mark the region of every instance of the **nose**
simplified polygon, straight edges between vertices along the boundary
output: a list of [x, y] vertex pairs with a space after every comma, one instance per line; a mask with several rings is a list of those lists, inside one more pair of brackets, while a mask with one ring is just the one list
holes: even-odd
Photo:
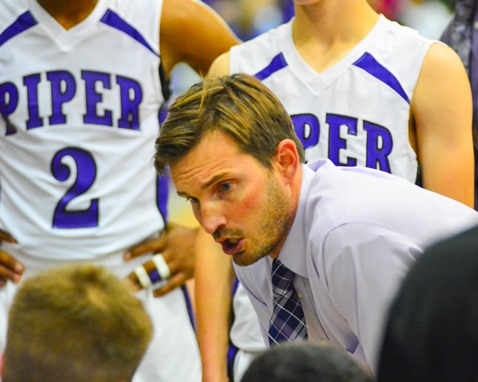
[[226, 218], [221, 211], [220, 207], [212, 203], [206, 203], [201, 206], [200, 212], [200, 216], [196, 216], [199, 222], [206, 232], [212, 235], [219, 227], [225, 226], [226, 222]]

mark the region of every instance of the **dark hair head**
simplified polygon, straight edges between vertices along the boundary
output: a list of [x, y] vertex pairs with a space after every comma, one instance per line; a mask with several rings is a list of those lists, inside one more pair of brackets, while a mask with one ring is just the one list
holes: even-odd
[[354, 382], [373, 382], [372, 377], [348, 354], [341, 350], [329, 345], [320, 345], [316, 343], [308, 342], [303, 342], [299, 343], [289, 343], [281, 344], [265, 351], [252, 362], [240, 382]]

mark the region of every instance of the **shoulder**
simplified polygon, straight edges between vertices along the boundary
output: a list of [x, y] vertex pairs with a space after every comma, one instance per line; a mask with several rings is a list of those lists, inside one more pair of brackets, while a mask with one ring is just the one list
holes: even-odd
[[287, 34], [288, 24], [283, 24], [275, 28], [270, 30], [254, 38], [236, 46], [231, 49], [229, 58], [230, 62], [230, 69], [231, 73], [242, 72], [251, 73], [255, 73], [259, 71], [270, 64], [274, 57], [283, 52], [282, 51], [282, 44], [284, 44], [286, 40], [284, 35]]
[[450, 69], [463, 69], [463, 65], [461, 60], [456, 52], [452, 48], [445, 44], [440, 42], [436, 42], [431, 45], [426, 54], [424, 62], [424, 66], [428, 70], [436, 70], [438, 71]]
[[421, 35], [415, 30], [409, 27], [402, 25], [395, 21], [391, 21], [382, 16], [381, 16], [376, 26], [370, 35], [370, 39], [372, 46], [378, 47], [378, 51], [382, 51], [386, 56], [403, 55], [404, 51], [408, 54], [400, 59], [402, 60], [407, 61], [415, 61], [417, 54], [421, 58], [424, 56], [429, 47], [436, 41], [425, 37]]
[[29, 9], [22, 4], [24, 3], [17, 0], [1, 0], [0, 3], [1, 10], [0, 15], [0, 33], [16, 21], [18, 17], [27, 11]]

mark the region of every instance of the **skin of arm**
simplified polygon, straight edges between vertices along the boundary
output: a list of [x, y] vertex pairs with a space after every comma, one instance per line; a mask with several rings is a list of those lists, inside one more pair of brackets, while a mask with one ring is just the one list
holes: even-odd
[[439, 193], [457, 200], [471, 207], [474, 205], [474, 159], [472, 133], [472, 98], [470, 84], [464, 68], [457, 54], [450, 48], [443, 44], [436, 43], [431, 46], [425, 58], [420, 75], [413, 97], [411, 107], [412, 118], [411, 141], [413, 146], [414, 137], [412, 133], [416, 133], [416, 144], [415, 148], [422, 171], [422, 179], [424, 188]]
[[176, 64], [182, 62], [186, 63], [202, 76], [207, 73], [212, 62], [221, 54], [228, 51], [230, 47], [240, 42], [228, 25], [209, 7], [203, 3], [191, 0], [164, 0], [162, 14], [160, 37], [160, 48], [164, 68], [168, 75]]
[[227, 374], [227, 354], [229, 343], [229, 333], [232, 298], [232, 290], [235, 274], [233, 270], [231, 258], [224, 254], [220, 245], [214, 241], [201, 227], [197, 235], [196, 247], [195, 284], [195, 293], [197, 316], [197, 332], [201, 355], [204, 382], [225, 382], [229, 380]]

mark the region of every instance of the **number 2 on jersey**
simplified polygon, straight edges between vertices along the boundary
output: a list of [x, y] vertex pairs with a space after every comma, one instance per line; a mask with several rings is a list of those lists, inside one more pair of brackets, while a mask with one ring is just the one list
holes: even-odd
[[92, 155], [88, 152], [82, 149], [75, 147], [67, 147], [56, 153], [51, 162], [51, 171], [53, 175], [58, 181], [65, 182], [72, 176], [72, 168], [63, 159], [68, 157], [72, 159], [76, 168], [76, 176], [71, 187], [66, 192], [57, 204], [54, 212], [52, 224], [53, 228], [64, 229], [85, 228], [89, 228], [98, 226], [99, 216], [98, 199], [91, 199], [89, 206], [85, 209], [76, 209], [67, 208], [69, 204], [74, 199], [88, 191], [95, 181], [97, 172], [96, 163]]

